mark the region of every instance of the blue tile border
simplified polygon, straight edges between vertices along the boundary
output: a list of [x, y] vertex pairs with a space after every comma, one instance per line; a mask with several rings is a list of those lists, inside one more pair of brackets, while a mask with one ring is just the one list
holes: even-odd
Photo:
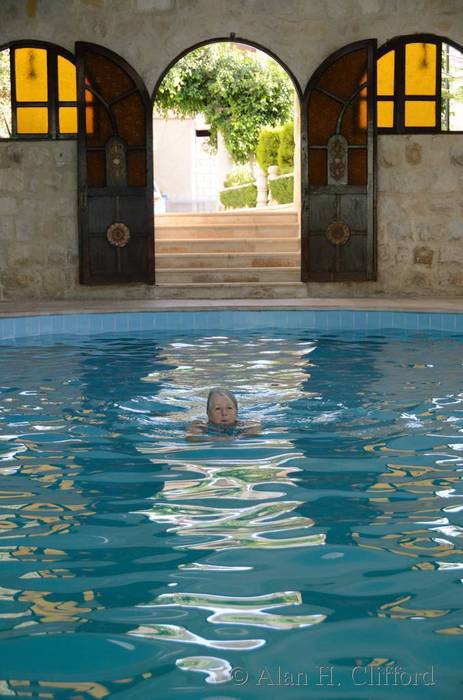
[[161, 332], [222, 331], [266, 329], [281, 330], [309, 330], [317, 332], [336, 331], [347, 332], [385, 330], [399, 330], [408, 333], [423, 331], [433, 331], [463, 334], [463, 313], [318, 309], [296, 310], [185, 310], [133, 312], [117, 312], [45, 315], [39, 316], [0, 317], [0, 340], [4, 340], [61, 334], [84, 335], [150, 330]]

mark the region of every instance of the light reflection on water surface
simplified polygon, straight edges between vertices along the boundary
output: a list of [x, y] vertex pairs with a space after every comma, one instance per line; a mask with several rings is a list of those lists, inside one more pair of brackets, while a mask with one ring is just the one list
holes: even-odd
[[[436, 687], [380, 688], [376, 697], [457, 697], [461, 680], [456, 643], [463, 632], [461, 581], [463, 536], [461, 346], [460, 339], [410, 338], [305, 337], [301, 332], [281, 337], [269, 334], [240, 337], [214, 336], [97, 338], [84, 340], [80, 347], [64, 337], [56, 345], [26, 341], [2, 348], [0, 363], [0, 637], [2, 649], [0, 696], [76, 698], [217, 697], [238, 698], [281, 697], [281, 689], [264, 680], [281, 668], [311, 681], [313, 697], [368, 697], [369, 689], [353, 683], [352, 669], [361, 665], [384, 669], [398, 665], [416, 674], [435, 666]], [[237, 392], [241, 417], [260, 417], [264, 426], [261, 435], [221, 441], [185, 439], [185, 424], [203, 413], [208, 389], [223, 384]], [[340, 686], [315, 685], [321, 667], [334, 667]], [[306, 697], [307, 690], [293, 682], [292, 697]], [[235, 671], [238, 666], [248, 676], [245, 684]]]

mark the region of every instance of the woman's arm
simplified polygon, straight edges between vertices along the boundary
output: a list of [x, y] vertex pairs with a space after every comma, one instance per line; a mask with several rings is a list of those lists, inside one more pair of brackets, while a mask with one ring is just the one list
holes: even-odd
[[261, 432], [262, 426], [260, 421], [244, 421], [240, 427], [240, 435], [246, 436], [249, 435], [256, 435]]
[[205, 421], [197, 419], [193, 421], [187, 426], [186, 435], [187, 438], [196, 436], [203, 435], [207, 432], [207, 425]]

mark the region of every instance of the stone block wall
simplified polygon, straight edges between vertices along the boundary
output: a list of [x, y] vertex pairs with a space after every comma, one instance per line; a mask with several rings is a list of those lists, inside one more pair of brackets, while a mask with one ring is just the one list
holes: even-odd
[[393, 294], [401, 293], [463, 295], [463, 140], [461, 135], [441, 134], [443, 135], [383, 136], [379, 139], [378, 166], [378, 222], [379, 284], [387, 292]]
[[77, 175], [76, 142], [30, 142], [0, 143], [0, 295], [7, 298], [61, 298], [66, 295], [66, 291], [76, 286], [78, 263], [77, 214]]
[[[127, 59], [142, 77], [150, 93], [169, 63], [183, 51], [200, 42], [233, 34], [270, 50], [287, 65], [303, 89], [319, 64], [337, 48], [362, 38], [377, 37], [379, 45], [396, 35], [426, 32], [446, 36], [463, 45], [463, 6], [461, 0], [305, 0], [165, 0], [27, 0], [1, 0], [0, 46], [18, 39], [51, 41], [73, 51], [76, 39], [104, 45]], [[463, 136], [453, 135], [381, 136], [378, 140], [378, 281], [359, 284], [308, 284], [309, 295], [338, 296], [366, 296], [386, 294], [430, 295], [461, 295], [463, 291]], [[0, 142], [0, 299], [27, 298], [155, 298], [157, 289], [138, 285], [117, 288], [83, 287], [78, 284], [77, 185], [77, 149], [74, 141], [52, 142]]]

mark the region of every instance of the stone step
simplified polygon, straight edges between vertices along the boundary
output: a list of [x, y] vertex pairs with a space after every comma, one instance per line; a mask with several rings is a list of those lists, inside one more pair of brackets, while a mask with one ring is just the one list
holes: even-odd
[[190, 254], [186, 253], [180, 254], [158, 254], [156, 257], [156, 270], [171, 269], [208, 269], [243, 268], [262, 268], [271, 267], [276, 268], [283, 267], [287, 268], [300, 266], [300, 253], [224, 253]]
[[155, 243], [155, 248], [156, 254], [162, 254], [187, 253], [191, 254], [208, 253], [275, 253], [300, 252], [300, 242], [298, 238], [246, 238], [224, 239], [190, 239], [161, 240], [157, 239]]
[[174, 213], [158, 214], [155, 215], [155, 225], [170, 226], [210, 225], [259, 224], [297, 224], [299, 220], [297, 211], [293, 209], [283, 210], [285, 209], [271, 210], [236, 210], [229, 212]]
[[280, 237], [299, 238], [299, 224], [293, 224], [265, 223], [259, 225], [251, 223], [235, 224], [199, 224], [167, 226], [156, 222], [155, 231], [155, 239], [160, 240], [192, 239], [223, 238], [249, 238]]
[[300, 266], [295, 267], [232, 268], [213, 269], [215, 268], [197, 269], [174, 268], [166, 269], [156, 269], [156, 285], [163, 285], [167, 284], [177, 286], [194, 283], [198, 284], [213, 283], [221, 284], [250, 282], [255, 283], [271, 283], [275, 285], [282, 283], [295, 283], [300, 282]]
[[263, 299], [285, 299], [304, 298], [308, 296], [307, 287], [304, 283], [282, 282], [276, 285], [246, 282], [232, 282], [227, 284], [215, 283], [206, 283], [186, 284], [181, 286], [174, 284], [167, 284], [156, 286], [156, 299], [163, 299], [250, 299], [254, 298]]

